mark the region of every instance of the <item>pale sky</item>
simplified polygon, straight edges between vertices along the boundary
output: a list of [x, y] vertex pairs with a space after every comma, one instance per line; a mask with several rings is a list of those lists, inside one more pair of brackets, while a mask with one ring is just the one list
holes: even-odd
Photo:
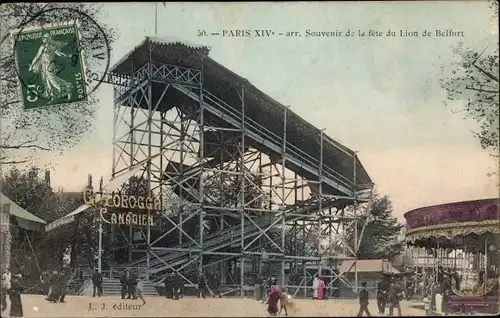
[[[444, 105], [445, 94], [437, 82], [440, 65], [451, 62], [451, 47], [461, 41], [470, 47], [496, 46], [498, 35], [492, 35], [492, 24], [486, 2], [402, 2], [329, 3], [224, 3], [219, 4], [197, 3], [170, 3], [158, 6], [158, 36], [174, 36], [211, 47], [210, 57], [248, 80], [265, 93], [284, 104], [318, 128], [325, 128], [328, 135], [359, 153], [359, 157], [381, 194], [387, 194], [393, 200], [396, 215], [401, 218], [405, 212], [422, 206], [457, 201], [498, 197], [497, 179], [488, 177], [486, 173], [494, 171], [494, 160], [483, 150], [470, 131], [477, 127]], [[63, 186], [66, 190], [82, 188], [90, 172], [96, 180], [102, 175], [106, 181], [110, 178], [112, 162], [112, 86], [103, 84], [99, 92], [100, 108], [95, 128], [78, 146], [59, 157], [42, 153], [41, 160], [58, 164], [52, 176], [53, 186]], [[118, 40], [113, 44], [112, 65], [146, 37], [154, 34], [154, 3], [109, 3], [104, 5], [105, 22], [119, 32]], [[385, 34], [388, 30], [432, 31], [433, 37], [353, 38], [283, 38], [241, 38], [197, 37], [199, 28], [213, 33], [225, 29], [271, 29], [277, 32], [296, 31], [303, 33], [308, 29], [315, 31], [378, 30]], [[464, 37], [435, 37], [435, 29], [463, 31]]]

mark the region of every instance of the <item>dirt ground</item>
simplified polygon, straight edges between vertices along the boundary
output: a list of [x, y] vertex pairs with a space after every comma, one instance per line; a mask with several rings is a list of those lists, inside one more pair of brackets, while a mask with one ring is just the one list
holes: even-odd
[[[67, 296], [67, 303], [50, 303], [44, 300], [44, 296], [38, 295], [22, 295], [24, 317], [208, 317], [267, 317], [266, 305], [252, 299], [232, 298], [214, 298], [200, 299], [188, 297], [176, 301], [157, 296], [145, 297], [147, 304], [141, 307], [142, 301], [138, 300], [121, 300], [119, 296], [107, 296], [100, 298], [93, 298], [89, 296]], [[289, 316], [356, 316], [359, 308], [357, 300], [330, 300], [322, 301], [293, 299], [294, 309], [289, 310]], [[410, 302], [402, 302], [403, 315], [419, 316], [424, 314], [423, 310], [412, 307]], [[378, 313], [375, 300], [371, 300], [368, 308], [373, 316]], [[9, 307], [1, 316], [8, 317]]]

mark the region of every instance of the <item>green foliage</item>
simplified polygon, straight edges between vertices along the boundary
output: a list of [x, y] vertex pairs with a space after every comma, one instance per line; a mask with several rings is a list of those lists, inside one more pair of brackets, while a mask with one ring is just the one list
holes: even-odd
[[129, 180], [122, 185], [121, 192], [128, 195], [140, 196], [145, 197], [149, 196], [149, 190], [148, 181], [145, 179], [141, 177], [137, 176], [132, 176]]
[[492, 13], [492, 17], [493, 23], [499, 24], [498, 23], [498, 18], [499, 4], [499, 0], [490, 0], [489, 3], [489, 7]]
[[[7, 171], [0, 179], [2, 192], [8, 197], [29, 212], [45, 220], [48, 224], [74, 210], [83, 203], [82, 194], [78, 192], [53, 192], [39, 168], [31, 167], [24, 171], [14, 168]], [[64, 250], [71, 246], [75, 247], [77, 242], [82, 246], [95, 244], [97, 224], [93, 213], [83, 213], [77, 223], [66, 224], [52, 231], [37, 234], [37, 239], [31, 242], [36, 253], [35, 257], [38, 261], [41, 268], [53, 268], [60, 265]], [[13, 245], [19, 245], [24, 236], [16, 236]], [[76, 256], [82, 254], [82, 250], [78, 251], [74, 248], [74, 261]], [[20, 255], [13, 255], [18, 260], [28, 259]], [[25, 267], [32, 266], [36, 269], [35, 264], [20, 264]]]
[[51, 188], [41, 175], [39, 167], [31, 167], [24, 171], [14, 168], [10, 169], [0, 178], [2, 192], [14, 202], [31, 213], [49, 222], [58, 218], [56, 207], [58, 201]]
[[[381, 196], [375, 195], [371, 207], [363, 234], [358, 254], [358, 259], [380, 259], [382, 258], [390, 260], [395, 256], [401, 253], [403, 249], [403, 243], [397, 240], [403, 226], [392, 214], [393, 210], [391, 200], [386, 196]], [[366, 217], [358, 222], [358, 233], [361, 233]]]
[[454, 51], [461, 59], [458, 63], [451, 64], [451, 74], [447, 76], [443, 74], [447, 71], [444, 67], [441, 81], [442, 86], [447, 92], [447, 98], [451, 100], [463, 101], [463, 110], [466, 117], [470, 118], [477, 122], [480, 127], [479, 131], [474, 133], [479, 140], [483, 149], [491, 150], [493, 155], [498, 157], [499, 124], [498, 119], [500, 115], [499, 110], [499, 59], [498, 42], [496, 47], [490, 49], [486, 48], [481, 52], [465, 49], [461, 43]]
[[[2, 90], [0, 97], [0, 118], [2, 118], [2, 135], [0, 139], [0, 149], [3, 153], [0, 157], [0, 164], [15, 164], [25, 162], [32, 158], [37, 150], [60, 152], [75, 146], [92, 128], [96, 112], [96, 93], [89, 95], [89, 101], [76, 103], [69, 105], [55, 106], [36, 110], [24, 111], [20, 102], [18, 81], [13, 54], [13, 44], [10, 35], [11, 31], [27, 26], [67, 21], [71, 19], [69, 10], [55, 10], [43, 15], [43, 19], [32, 20], [39, 12], [55, 8], [69, 8], [78, 10], [88, 15], [99, 24], [106, 34], [109, 44], [115, 40], [115, 31], [102, 23], [100, 8], [97, 4], [79, 3], [7, 3], [0, 6], [0, 13], [2, 17], [2, 28], [0, 28], [0, 83]], [[82, 48], [89, 44], [89, 39], [83, 39]], [[105, 43], [94, 43], [91, 45], [102, 45]], [[92, 65], [92, 60], [86, 62]]]

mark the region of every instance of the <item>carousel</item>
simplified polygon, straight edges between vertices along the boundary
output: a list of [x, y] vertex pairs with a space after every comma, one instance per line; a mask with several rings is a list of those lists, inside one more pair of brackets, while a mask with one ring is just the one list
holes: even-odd
[[499, 301], [500, 225], [499, 200], [495, 199], [482, 200], [452, 203], [416, 209], [409, 212], [404, 215], [407, 224], [406, 239], [409, 246], [418, 249], [425, 249], [429, 260], [419, 274], [422, 278], [424, 289], [434, 296], [434, 308], [437, 313], [449, 313], [498, 312]]

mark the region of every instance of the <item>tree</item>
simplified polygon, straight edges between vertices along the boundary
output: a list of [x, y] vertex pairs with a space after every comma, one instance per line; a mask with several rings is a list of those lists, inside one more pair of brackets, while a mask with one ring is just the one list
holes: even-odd
[[[463, 101], [463, 112], [466, 117], [476, 121], [479, 125], [479, 131], [473, 133], [478, 138], [483, 149], [490, 150], [493, 156], [498, 158], [499, 132], [499, 47], [497, 40], [496, 45], [492, 47], [486, 47], [480, 51], [466, 48], [462, 42], [454, 49], [454, 53], [459, 59], [459, 61], [442, 67], [440, 82], [442, 86], [447, 92], [447, 99], [453, 101]], [[493, 11], [493, 18], [498, 24], [498, 0], [490, 1], [490, 7]]]
[[[363, 230], [360, 246], [357, 257], [360, 259], [386, 259], [390, 260], [395, 256], [400, 254], [403, 249], [403, 242], [398, 241], [398, 237], [403, 227], [392, 214], [393, 211], [392, 204], [388, 196], [380, 196], [375, 194], [368, 215], [362, 218], [358, 223], [358, 233], [361, 234]], [[354, 235], [351, 233], [351, 241]], [[365, 229], [362, 230], [366, 221]]]
[[[35, 167], [31, 167], [24, 171], [13, 168], [8, 171], [0, 177], [0, 187], [3, 193], [14, 202], [29, 212], [43, 219], [47, 219], [47, 216], [53, 212], [56, 205], [56, 201], [50, 188], [45, 181], [39, 174], [39, 169]], [[23, 274], [30, 273], [36, 274], [41, 261], [46, 259], [41, 257], [40, 238], [44, 233], [33, 233], [26, 231], [18, 226], [11, 226], [11, 233], [10, 266], [17, 271], [23, 272]], [[26, 237], [31, 237], [30, 243], [25, 243]], [[27, 277], [28, 281], [34, 277]], [[17, 224], [14, 219], [14, 224]], [[30, 246], [34, 249], [31, 250]]]
[[[12, 49], [10, 32], [25, 26], [31, 26], [35, 23], [41, 23], [45, 24], [64, 21], [69, 19], [70, 11], [58, 10], [51, 11], [43, 15], [43, 19], [35, 17], [42, 11], [57, 8], [70, 8], [78, 10], [86, 14], [96, 21], [104, 31], [110, 44], [115, 40], [115, 31], [102, 23], [100, 5], [84, 3], [67, 3], [63, 4], [55, 3], [9, 3], [1, 6], [2, 27], [0, 31], [0, 82], [2, 93], [0, 97], [0, 115], [2, 119], [0, 143], [0, 164], [17, 164], [26, 162], [32, 158], [36, 151], [48, 151], [61, 152], [74, 146], [92, 129], [96, 111], [95, 105], [97, 101], [95, 94], [91, 94], [88, 101], [76, 103], [70, 105], [54, 106], [47, 108], [24, 111], [20, 101], [18, 81]], [[89, 39], [82, 39], [82, 47], [88, 45]], [[93, 43], [93, 45], [102, 45], [105, 43]], [[92, 65], [92, 60], [86, 62]]]
[[[29, 212], [45, 220], [48, 224], [64, 216], [83, 204], [82, 194], [78, 192], [54, 192], [38, 167], [31, 167], [24, 171], [13, 167], [0, 178], [0, 185], [3, 193], [13, 201]], [[41, 268], [54, 268], [60, 265], [64, 251], [70, 246], [72, 253], [72, 262], [78, 261], [79, 257], [83, 254], [85, 246], [91, 246], [95, 244], [97, 235], [97, 224], [94, 213], [83, 213], [76, 222], [63, 225], [51, 231], [36, 234], [36, 240], [31, 240], [38, 264], [24, 259], [23, 251], [13, 252], [14, 261], [24, 268], [24, 272], [32, 272], [36, 274], [38, 270], [37, 265]], [[23, 235], [13, 236], [13, 246], [19, 245]], [[80, 248], [76, 248], [77, 244]]]
[[140, 177], [136, 176], [132, 176], [129, 180], [122, 185], [121, 192], [128, 195], [147, 197], [149, 196], [149, 188], [147, 179]]
[[36, 167], [31, 167], [24, 171], [18, 169], [13, 167], [0, 177], [0, 186], [4, 194], [20, 206], [31, 213], [49, 222], [58, 218], [56, 209], [57, 204], [57, 200], [52, 191], [51, 187], [45, 179], [40, 173], [40, 169]]

